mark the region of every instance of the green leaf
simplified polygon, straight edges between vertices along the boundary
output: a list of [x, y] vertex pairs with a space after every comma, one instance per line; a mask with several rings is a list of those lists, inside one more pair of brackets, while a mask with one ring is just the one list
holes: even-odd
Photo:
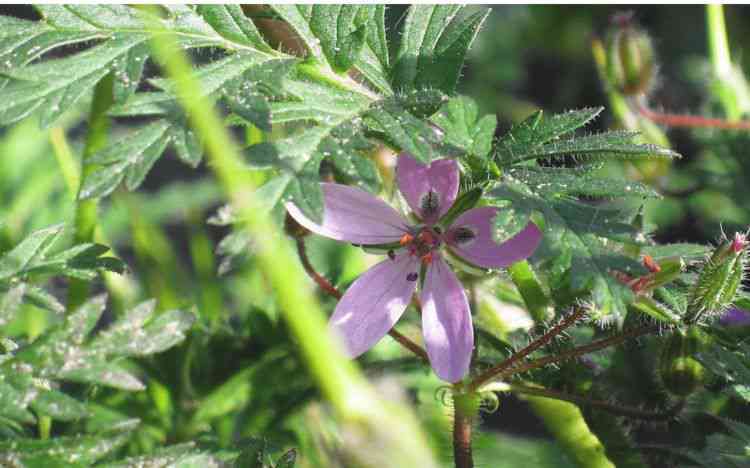
[[88, 467], [125, 444], [131, 435], [127, 431], [118, 434], [106, 436], [96, 435], [89, 435], [70, 437], [55, 437], [47, 440], [37, 439], [14, 439], [0, 441], [0, 464], [11, 466], [21, 463], [25, 467], [47, 467], [51, 468], [76, 467]]
[[51, 227], [35, 231], [10, 251], [0, 256], [0, 280], [23, 273], [34, 261], [44, 256], [51, 246], [62, 232], [63, 225], [57, 225]]
[[393, 68], [392, 83], [395, 90], [435, 88], [447, 93], [453, 93], [462, 68], [466, 54], [490, 10], [486, 8], [466, 7], [447, 5], [412, 5], [405, 20], [399, 49], [394, 61]]
[[337, 72], [345, 72], [356, 62], [367, 39], [368, 24], [371, 20], [374, 12], [374, 7], [369, 5], [312, 5], [307, 19], [311, 30], [318, 40], [330, 66]]
[[108, 73], [116, 60], [126, 60], [131, 49], [144, 44], [148, 37], [140, 34], [123, 34], [111, 40], [75, 55], [59, 59], [51, 60], [4, 72], [13, 81], [2, 90], [4, 98], [0, 103], [0, 125], [7, 125], [25, 117], [38, 108], [42, 109], [41, 120], [42, 128], [50, 125], [89, 91]]
[[[615, 255], [617, 251], [612, 245], [612, 241], [620, 243], [637, 244], [638, 231], [621, 220], [628, 217], [618, 210], [587, 205], [569, 200], [548, 200], [541, 194], [515, 179], [505, 178], [485, 196], [496, 204], [510, 203], [512, 208], [519, 213], [541, 213], [545, 221], [543, 241], [534, 256], [548, 269], [554, 298], [565, 303], [566, 298], [589, 292], [592, 301], [597, 307], [593, 315], [604, 322], [619, 321], [625, 318], [626, 306], [632, 299], [632, 292], [611, 274], [611, 270], [634, 272], [643, 268], [636, 262], [621, 254]], [[507, 232], [507, 226], [501, 225], [496, 228]]]
[[508, 175], [518, 179], [534, 190], [549, 197], [570, 196], [583, 196], [600, 199], [605, 198], [639, 197], [644, 198], [660, 198], [659, 194], [648, 185], [624, 179], [614, 179], [597, 176], [589, 171], [583, 171], [578, 169], [543, 167], [520, 167], [508, 170]]
[[680, 451], [680, 454], [687, 455], [690, 459], [701, 466], [710, 467], [723, 467], [742, 468], [748, 466], [748, 448], [750, 445], [750, 426], [741, 422], [724, 419], [719, 419], [727, 429], [728, 433], [719, 433], [713, 434], [707, 437], [707, 444], [700, 452], [694, 449], [686, 451]]
[[594, 120], [604, 109], [603, 106], [595, 108], [586, 108], [553, 115], [548, 117], [544, 115], [542, 110], [536, 111], [520, 123], [513, 126], [509, 132], [501, 139], [500, 143], [504, 151], [511, 153], [521, 150], [525, 147], [542, 145], [570, 133]]
[[418, 160], [424, 163], [446, 156], [441, 146], [444, 136], [442, 130], [416, 117], [406, 110], [398, 102], [389, 99], [378, 103], [364, 114], [369, 123], [370, 128], [379, 133], [382, 132], [382, 137], [393, 146], [409, 153]]
[[466, 153], [473, 156], [484, 158], [491, 150], [498, 119], [493, 115], [487, 115], [480, 118], [477, 104], [473, 99], [461, 96], [450, 99], [431, 120], [445, 132], [445, 143], [452, 145], [461, 149]]
[[219, 34], [236, 43], [248, 45], [262, 51], [269, 52], [274, 51], [265, 41], [253, 22], [244, 13], [240, 5], [198, 5], [196, 12]]
[[546, 159], [567, 157], [578, 163], [594, 162], [613, 159], [632, 160], [661, 158], [662, 159], [671, 159], [679, 157], [679, 154], [669, 149], [650, 144], [637, 144], [631, 142], [638, 133], [623, 131], [613, 131], [579, 137], [567, 140], [559, 140], [539, 146], [530, 147], [501, 145], [496, 156], [499, 165], [505, 166], [536, 159]]

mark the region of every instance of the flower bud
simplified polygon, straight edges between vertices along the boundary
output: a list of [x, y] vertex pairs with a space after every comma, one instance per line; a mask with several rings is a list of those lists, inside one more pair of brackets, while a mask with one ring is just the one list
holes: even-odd
[[666, 390], [672, 394], [681, 397], [686, 397], [700, 388], [704, 381], [705, 371], [701, 363], [696, 360], [694, 356], [702, 347], [704, 340], [703, 335], [697, 327], [693, 326], [685, 330], [679, 330], [667, 339], [660, 358], [659, 369], [659, 377]]
[[655, 74], [654, 53], [650, 37], [633, 22], [631, 14], [619, 14], [612, 19], [612, 29], [608, 34], [606, 43], [607, 61], [606, 71], [609, 81], [619, 91], [626, 95], [637, 95], [646, 93], [652, 85]]
[[737, 233], [732, 240], [726, 240], [719, 245], [703, 267], [696, 284], [690, 294], [685, 322], [689, 324], [697, 322], [702, 316], [714, 316], [719, 315], [727, 309], [735, 300], [743, 279], [747, 258], [747, 244], [746, 235]]

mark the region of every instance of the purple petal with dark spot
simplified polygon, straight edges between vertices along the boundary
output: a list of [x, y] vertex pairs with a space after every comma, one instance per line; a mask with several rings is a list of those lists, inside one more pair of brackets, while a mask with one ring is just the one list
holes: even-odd
[[499, 244], [493, 239], [493, 219], [499, 209], [494, 207], [481, 207], [468, 210], [457, 218], [447, 232], [446, 241], [449, 246], [456, 254], [472, 264], [485, 268], [496, 268], [505, 267], [531, 256], [541, 241], [542, 233], [534, 223], [530, 222], [522, 231], [506, 241]]
[[442, 159], [433, 161], [430, 165], [421, 164], [407, 153], [403, 153], [399, 155], [396, 169], [398, 186], [412, 210], [416, 214], [427, 224], [435, 223], [448, 211], [455, 201], [459, 187], [459, 169], [456, 160]]

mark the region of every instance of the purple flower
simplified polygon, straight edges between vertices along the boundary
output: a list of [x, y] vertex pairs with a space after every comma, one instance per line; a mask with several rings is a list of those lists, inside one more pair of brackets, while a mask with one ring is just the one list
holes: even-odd
[[737, 307], [733, 307], [729, 309], [721, 316], [720, 321], [721, 325], [729, 327], [742, 326], [746, 326], [750, 325], [750, 313], [746, 310]]
[[397, 178], [399, 189], [421, 223], [413, 225], [382, 200], [362, 190], [345, 185], [322, 183], [324, 210], [322, 222], [318, 224], [309, 219], [292, 203], [286, 205], [289, 214], [303, 226], [320, 235], [341, 241], [367, 245], [392, 244], [396, 247], [388, 252], [388, 258], [374, 266], [356, 280], [339, 302], [330, 320], [330, 328], [341, 337], [350, 357], [356, 357], [375, 345], [395, 324], [408, 306], [417, 287], [420, 273], [425, 272], [421, 282], [422, 324], [424, 339], [431, 365], [440, 378], [449, 382], [460, 381], [468, 371], [474, 342], [471, 314], [464, 288], [443, 258], [442, 249], [448, 249], [469, 263], [486, 268], [506, 267], [531, 255], [541, 240], [541, 231], [531, 222], [518, 234], [500, 245], [493, 240], [493, 219], [499, 209], [491, 207], [472, 208], [460, 215], [448, 226], [441, 225], [440, 220], [448, 211], [456, 199], [459, 187], [459, 171], [456, 161], [448, 159], [437, 160], [428, 165], [420, 164], [406, 153], [398, 157]]

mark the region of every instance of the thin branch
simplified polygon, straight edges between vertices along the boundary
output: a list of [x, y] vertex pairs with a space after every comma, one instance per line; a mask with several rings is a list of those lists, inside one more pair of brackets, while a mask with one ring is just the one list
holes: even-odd
[[578, 308], [572, 313], [565, 317], [557, 324], [540, 337], [532, 342], [520, 351], [497, 365], [487, 370], [472, 380], [469, 386], [470, 390], [475, 390], [485, 383], [513, 366], [524, 358], [549, 342], [581, 318], [586, 311], [582, 308]]
[[661, 411], [650, 411], [628, 406], [620, 405], [603, 400], [591, 399], [583, 396], [565, 393], [560, 391], [534, 387], [518, 384], [511, 384], [511, 390], [518, 393], [538, 396], [566, 401], [581, 405], [586, 405], [606, 411], [615, 414], [628, 417], [650, 421], [659, 421], [670, 420], [677, 416], [685, 406], [685, 400], [680, 400], [675, 404]]
[[[305, 271], [318, 286], [322, 291], [339, 300], [344, 295], [334, 285], [323, 276], [316, 271], [311, 263], [307, 254], [306, 245], [303, 238], [296, 238], [297, 249], [297, 253]], [[427, 362], [429, 361], [426, 351], [420, 346], [404, 335], [393, 328], [387, 333], [397, 342], [423, 360]]]
[[543, 357], [509, 369], [496, 375], [501, 378], [528, 371], [537, 368], [575, 358], [582, 356], [586, 354], [619, 344], [630, 339], [659, 331], [660, 327], [656, 325], [650, 325], [629, 329], [617, 335], [553, 355]]
[[750, 121], [728, 121], [723, 119], [713, 118], [709, 118], [701, 116], [682, 114], [664, 113], [650, 109], [644, 102], [640, 101], [635, 104], [636, 111], [644, 117], [658, 123], [673, 127], [704, 128], [713, 128], [729, 130], [750, 130]]

